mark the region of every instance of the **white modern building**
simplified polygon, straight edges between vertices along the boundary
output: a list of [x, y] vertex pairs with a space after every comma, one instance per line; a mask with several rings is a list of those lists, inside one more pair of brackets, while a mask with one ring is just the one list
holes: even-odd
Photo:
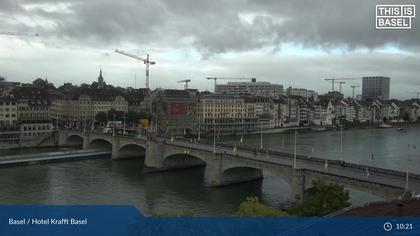
[[289, 95], [298, 96], [308, 99], [312, 99], [314, 101], [318, 101], [318, 93], [312, 90], [310, 90], [302, 88], [289, 88]]
[[283, 85], [279, 84], [273, 84], [269, 82], [257, 82], [254, 77], [251, 82], [229, 82], [226, 84], [216, 84], [215, 91], [216, 94], [237, 95], [248, 95], [268, 97], [276, 98], [283, 94]]

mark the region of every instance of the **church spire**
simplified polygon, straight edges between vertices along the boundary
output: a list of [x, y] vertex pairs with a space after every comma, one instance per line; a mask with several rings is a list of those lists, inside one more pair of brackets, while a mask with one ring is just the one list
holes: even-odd
[[105, 87], [104, 84], [104, 80], [102, 74], [102, 69], [100, 69], [100, 73], [98, 79], [98, 89], [103, 89]]

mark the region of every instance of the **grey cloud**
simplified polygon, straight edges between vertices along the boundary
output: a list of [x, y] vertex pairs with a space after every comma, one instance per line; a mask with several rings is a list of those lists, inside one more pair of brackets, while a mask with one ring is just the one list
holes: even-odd
[[13, 14], [18, 12], [22, 12], [23, 10], [18, 2], [14, 0], [0, 0], [0, 13], [2, 13]]
[[[55, 23], [56, 27], [52, 29], [38, 28], [44, 34], [72, 40], [81, 43], [89, 42], [98, 46], [112, 42], [127, 42], [141, 44], [164, 44], [171, 45], [175, 41], [181, 41], [186, 38], [193, 38], [192, 45], [183, 45], [187, 47], [195, 47], [202, 53], [206, 55], [234, 51], [244, 51], [266, 47], [278, 48], [282, 42], [292, 42], [308, 47], [319, 47], [327, 49], [341, 47], [351, 50], [357, 48], [375, 48], [390, 44], [410, 50], [420, 50], [420, 21], [418, 16], [413, 23], [415, 29], [403, 31], [378, 31], [374, 29], [374, 4], [399, 3], [401, 1], [391, 0], [384, 1], [374, 0], [357, 0], [353, 1], [321, 0], [303, 1], [281, 0], [242, 0], [224, 1], [218, 0], [212, 1], [174, 0], [138, 1], [133, 0], [117, 1], [106, 0], [74, 1], [69, 1], [71, 13], [47, 12], [39, 9], [28, 13], [38, 15]], [[239, 14], [244, 12], [257, 14], [251, 24], [241, 21]], [[21, 4], [36, 3], [54, 3], [48, 0], [26, 0]], [[10, 0], [1, 0], [3, 4], [12, 5]], [[278, 19], [285, 19], [285, 23], [278, 23]], [[406, 3], [416, 4], [415, 0]]]

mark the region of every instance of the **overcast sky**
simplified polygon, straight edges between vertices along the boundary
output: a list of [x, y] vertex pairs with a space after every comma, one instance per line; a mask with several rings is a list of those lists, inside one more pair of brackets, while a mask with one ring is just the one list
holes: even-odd
[[[375, 30], [375, 4], [416, 4], [415, 0], [396, 1], [388, 0], [223, 0], [87, 0], [0, 0], [0, 32], [38, 33], [41, 37], [23, 37], [0, 35], [0, 75], [7, 76], [10, 81], [30, 82], [39, 77], [46, 78], [57, 86], [68, 80], [76, 84], [89, 83], [96, 80], [101, 67], [106, 82], [118, 86], [144, 87], [145, 77], [144, 65], [135, 60], [113, 52], [117, 48], [144, 57], [148, 52], [157, 63], [151, 67], [150, 78], [151, 88], [182, 88], [183, 84], [176, 82], [183, 79], [191, 79], [190, 87], [213, 91], [213, 81], [207, 81], [205, 77], [255, 77], [260, 81], [268, 81], [294, 87], [313, 89], [323, 94], [332, 88], [324, 78], [360, 78], [364, 76], [381, 75], [391, 77], [391, 98], [408, 98], [416, 96], [415, 92], [420, 91], [420, 16], [412, 20], [412, 30]], [[351, 95], [350, 85], [361, 85], [361, 81], [353, 80], [342, 86], [347, 97]], [[355, 93], [361, 93], [360, 87]]]

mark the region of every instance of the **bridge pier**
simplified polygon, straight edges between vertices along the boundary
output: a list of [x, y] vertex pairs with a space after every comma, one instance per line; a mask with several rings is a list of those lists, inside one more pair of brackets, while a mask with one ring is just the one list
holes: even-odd
[[58, 132], [57, 139], [57, 145], [60, 146], [65, 146], [67, 143], [67, 133], [63, 132]]
[[145, 157], [143, 172], [155, 172], [164, 170], [164, 143], [158, 141], [148, 140], [147, 143]]
[[208, 162], [205, 168], [204, 180], [207, 187], [212, 187], [221, 186], [222, 182], [222, 169], [223, 161], [222, 156], [218, 157], [218, 154], [214, 154], [214, 156], [213, 160]]
[[291, 187], [292, 191], [291, 202], [296, 201], [301, 202], [303, 199], [305, 188], [305, 170], [303, 169], [293, 169], [292, 172], [292, 183]]
[[120, 140], [118, 137], [114, 136], [112, 138], [112, 150], [111, 159], [115, 160], [120, 158], [119, 154], [120, 146], [119, 144]]
[[90, 134], [88, 133], [84, 135], [82, 148], [85, 149], [87, 149], [90, 142]]

